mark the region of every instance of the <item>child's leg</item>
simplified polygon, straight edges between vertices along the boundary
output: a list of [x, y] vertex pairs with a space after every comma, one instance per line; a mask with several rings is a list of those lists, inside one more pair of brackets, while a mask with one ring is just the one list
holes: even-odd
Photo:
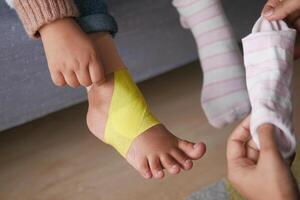
[[242, 118], [248, 114], [250, 110], [250, 106], [246, 86], [244, 68], [241, 55], [232, 31], [232, 29], [223, 11], [223, 9], [219, 0], [174, 0], [173, 3], [180, 15], [183, 27], [190, 28], [196, 40], [204, 76], [201, 100], [203, 108], [208, 119], [211, 124], [216, 127], [221, 127], [238, 119]]
[[277, 132], [276, 137], [281, 152], [285, 158], [291, 156], [295, 151], [296, 142], [292, 127], [292, 123], [291, 82], [293, 69], [293, 53], [296, 31], [288, 28], [285, 22], [279, 21], [270, 22], [261, 18], [260, 18], [255, 25], [251, 34], [243, 39], [243, 44], [245, 56], [245, 60], [247, 79], [247, 84], [250, 100], [252, 106], [251, 123], [250, 127], [252, 136], [255, 143], [259, 146], [257, 130], [261, 124], [268, 123], [272, 124], [277, 127]]
[[[165, 175], [161, 169], [165, 168], [171, 173], [178, 173], [180, 168], [189, 169], [193, 166], [191, 160], [198, 159], [204, 154], [205, 147], [201, 142], [196, 145], [189, 142], [180, 140], [174, 136], [152, 116], [141, 94], [125, 68], [123, 63], [114, 45], [111, 35], [115, 34], [117, 30], [117, 25], [112, 17], [108, 13], [106, 4], [104, 0], [94, 0], [88, 3], [83, 0], [75, 0], [81, 15], [77, 20], [82, 29], [87, 33], [98, 33], [90, 36], [97, 49], [97, 54], [99, 54], [107, 75], [107, 82], [99, 86], [95, 86], [90, 87], [88, 92], [89, 108], [87, 116], [87, 123], [90, 130], [101, 140], [114, 146], [127, 160], [136, 169], [146, 178], [152, 178], [150, 177], [161, 178]], [[112, 34], [110, 35], [104, 32], [108, 32]]]
[[156, 178], [161, 178], [165, 175], [162, 170], [164, 168], [170, 173], [175, 174], [179, 172], [180, 168], [189, 170], [192, 166], [192, 160], [198, 159], [204, 154], [205, 146], [201, 143], [196, 144], [181, 140], [173, 135], [161, 124], [153, 117], [148, 108], [143, 97], [133, 81], [124, 67], [125, 66], [116, 49], [113, 40], [109, 34], [99, 33], [90, 36], [97, 48], [97, 52], [100, 56], [107, 75], [107, 82], [100, 86], [93, 85], [88, 92], [89, 107], [87, 117], [87, 123], [90, 130], [101, 140], [114, 146], [126, 159], [132, 166], [140, 172], [143, 177], [150, 178], [153, 176]]

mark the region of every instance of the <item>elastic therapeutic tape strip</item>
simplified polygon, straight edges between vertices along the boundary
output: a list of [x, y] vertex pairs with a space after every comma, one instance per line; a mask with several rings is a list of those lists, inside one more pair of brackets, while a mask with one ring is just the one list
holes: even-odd
[[160, 123], [151, 113], [142, 94], [132, 79], [130, 75], [126, 69], [122, 69], [114, 72], [114, 90], [110, 106], [109, 111], [105, 132], [104, 141], [109, 144], [113, 146], [122, 156], [126, 157], [127, 152], [134, 139], [148, 129]]

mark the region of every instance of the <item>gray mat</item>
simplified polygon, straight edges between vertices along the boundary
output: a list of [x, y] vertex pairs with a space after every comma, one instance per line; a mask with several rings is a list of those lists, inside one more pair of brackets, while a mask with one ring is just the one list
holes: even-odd
[[192, 195], [187, 198], [187, 200], [227, 200], [229, 199], [224, 181], [220, 181], [198, 192], [193, 193]]

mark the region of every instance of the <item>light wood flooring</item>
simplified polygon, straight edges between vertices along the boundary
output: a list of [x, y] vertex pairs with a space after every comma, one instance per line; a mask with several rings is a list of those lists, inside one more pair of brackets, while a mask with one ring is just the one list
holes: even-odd
[[[235, 125], [219, 130], [212, 128], [207, 122], [200, 105], [201, 74], [199, 64], [196, 62], [139, 84], [153, 111], [162, 122], [179, 137], [195, 141], [202, 140], [207, 144], [207, 154], [199, 161], [195, 163], [193, 170], [174, 176], [168, 176], [164, 181], [152, 180], [144, 180], [110, 147], [97, 140], [88, 130], [85, 123], [85, 115], [87, 108], [87, 104], [83, 103], [7, 131], [0, 133], [0, 200], [7, 200], [181, 200], [186, 198], [189, 194], [217, 181], [226, 176], [225, 146], [227, 137]], [[300, 129], [300, 68], [295, 69], [295, 92], [295, 122], [296, 131]]]

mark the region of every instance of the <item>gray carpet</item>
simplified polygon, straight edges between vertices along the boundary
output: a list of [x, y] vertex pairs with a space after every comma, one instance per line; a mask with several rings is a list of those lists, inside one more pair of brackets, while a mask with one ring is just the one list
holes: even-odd
[[227, 200], [229, 199], [228, 196], [225, 183], [224, 181], [220, 181], [198, 192], [193, 193], [192, 195], [187, 198], [187, 200]]

